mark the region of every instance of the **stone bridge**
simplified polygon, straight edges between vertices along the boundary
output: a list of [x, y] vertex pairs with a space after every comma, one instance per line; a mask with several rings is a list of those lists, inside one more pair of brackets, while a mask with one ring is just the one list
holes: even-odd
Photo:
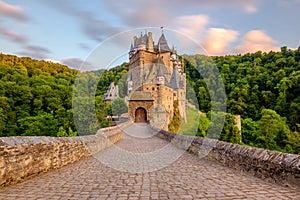
[[137, 199], [300, 199], [300, 156], [246, 147], [208, 139], [179, 136], [167, 132], [154, 129], [146, 124], [128, 124], [112, 128], [104, 129], [95, 135], [72, 138], [24, 137], [0, 138], [0, 182], [2, 186], [0, 192], [0, 199]]

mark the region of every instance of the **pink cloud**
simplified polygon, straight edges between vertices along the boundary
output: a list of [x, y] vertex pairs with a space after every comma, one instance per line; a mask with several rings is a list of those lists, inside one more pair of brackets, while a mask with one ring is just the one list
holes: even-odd
[[206, 50], [209, 55], [215, 55], [226, 54], [231, 43], [235, 41], [236, 41], [237, 37], [239, 33], [237, 31], [233, 30], [226, 29], [220, 28], [210, 28], [205, 39], [204, 44]]
[[17, 6], [15, 6], [8, 4], [4, 2], [0, 2], [0, 12], [1, 14], [18, 20], [23, 21], [27, 20], [27, 16], [23, 10], [23, 9]]
[[0, 34], [6, 37], [12, 41], [15, 42], [20, 43], [22, 44], [27, 42], [27, 38], [25, 36], [14, 32], [2, 27], [0, 27]]
[[273, 50], [274, 51], [278, 51], [280, 48], [276, 46], [277, 41], [274, 40], [269, 36], [262, 30], [250, 30], [243, 38], [242, 44], [237, 47], [237, 51], [240, 53], [253, 52], [261, 51], [266, 52]]
[[181, 27], [176, 29], [181, 33], [186, 35], [187, 36], [192, 38], [193, 39], [198, 40], [200, 35], [204, 32], [205, 28], [205, 27], [209, 22], [209, 17], [204, 15], [184, 15], [186, 16], [181, 16], [175, 19], [176, 27]]

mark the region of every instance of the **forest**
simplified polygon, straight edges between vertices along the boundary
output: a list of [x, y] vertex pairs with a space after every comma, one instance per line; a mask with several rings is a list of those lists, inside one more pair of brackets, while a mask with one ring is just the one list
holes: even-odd
[[[250, 53], [242, 55], [233, 55], [209, 57], [201, 55], [183, 55], [185, 63], [185, 70], [189, 82], [197, 97], [200, 111], [207, 113], [211, 111], [211, 105], [212, 95], [218, 104], [223, 102], [221, 91], [218, 91], [221, 81], [224, 85], [226, 94], [226, 103], [227, 113], [223, 130], [220, 136], [222, 140], [268, 149], [300, 154], [300, 57], [300, 48], [293, 50], [282, 47], [280, 52], [262, 52]], [[242, 141], [239, 143], [239, 134], [234, 134], [233, 127], [229, 126], [233, 120], [233, 115], [240, 115], [242, 120]], [[203, 135], [203, 126], [200, 121], [200, 131], [198, 134]], [[213, 70], [213, 65], [220, 73], [220, 77]], [[211, 90], [206, 86], [210, 85]], [[232, 131], [227, 131], [231, 127]]]
[[[197, 136], [211, 137], [205, 133], [211, 124], [209, 120], [211, 115], [225, 116], [225, 124], [219, 139], [235, 143], [292, 153], [300, 153], [300, 48], [293, 50], [282, 47], [280, 52], [260, 52], [238, 55], [214, 56], [210, 57], [203, 55], [181, 55], [187, 76], [187, 80], [191, 86], [188, 90], [188, 94], [192, 92], [196, 94], [197, 100], [189, 99], [191, 104], [197, 104], [202, 112], [207, 113], [207, 117], [200, 116]], [[83, 131], [88, 134], [100, 127], [109, 126], [109, 120], [106, 116], [112, 114], [112, 107], [104, 102], [103, 95], [112, 81], [118, 84], [121, 97], [125, 97], [128, 63], [124, 63], [109, 70], [103, 70], [82, 73], [63, 65], [44, 61], [38, 61], [27, 57], [21, 58], [11, 55], [0, 54], [0, 136], [31, 135], [64, 136], [74, 136]], [[97, 119], [93, 121], [94, 125], [86, 127], [76, 127], [74, 121], [91, 122], [90, 117], [73, 114], [72, 105], [75, 102], [81, 103], [81, 110], [87, 110], [84, 104], [93, 103]], [[227, 113], [211, 112], [212, 100], [216, 104], [226, 104]], [[242, 120], [242, 132], [240, 135], [235, 125], [234, 115], [240, 115]], [[74, 86], [78, 81], [89, 88], [94, 88], [90, 91], [82, 91]], [[225, 95], [217, 89], [224, 83]], [[83, 93], [87, 94], [87, 98], [83, 99]], [[215, 73], [216, 68], [220, 74]], [[81, 73], [80, 79], [76, 78]], [[79, 94], [74, 100], [74, 95]]]

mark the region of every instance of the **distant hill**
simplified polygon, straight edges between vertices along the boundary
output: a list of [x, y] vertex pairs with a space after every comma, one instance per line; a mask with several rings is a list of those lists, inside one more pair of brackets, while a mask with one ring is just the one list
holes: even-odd
[[[261, 119], [261, 112], [264, 108], [274, 110], [283, 117], [286, 117], [289, 127], [294, 131], [300, 131], [298, 124], [300, 123], [300, 47], [296, 50], [290, 50], [283, 46], [280, 52], [273, 52], [265, 53], [259, 52], [242, 55], [234, 55], [209, 57], [201, 55], [183, 55], [185, 62], [185, 68], [189, 82], [191, 83], [199, 101], [199, 107], [201, 111], [206, 112], [210, 111], [210, 99], [206, 83], [199, 72], [201, 68], [206, 67], [206, 69], [213, 65], [216, 66], [220, 73], [225, 86], [227, 101], [227, 108], [229, 113], [240, 115], [244, 118], [249, 118], [256, 120]], [[218, 81], [213, 72], [206, 72], [210, 77], [211, 81]], [[212, 95], [218, 91], [211, 91]]]
[[60, 64], [36, 60], [26, 57], [20, 58], [16, 56], [0, 54], [0, 136], [23, 135], [43, 135], [56, 136], [59, 130], [64, 131], [72, 135], [75, 131], [74, 124], [72, 118], [72, 87], [75, 78], [78, 71], [71, 69], [66, 66]]

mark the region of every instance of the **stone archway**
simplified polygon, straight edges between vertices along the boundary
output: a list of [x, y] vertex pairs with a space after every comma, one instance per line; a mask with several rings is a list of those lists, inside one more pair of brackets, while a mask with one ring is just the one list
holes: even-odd
[[136, 109], [135, 114], [135, 123], [146, 123], [147, 121], [147, 112], [145, 108], [141, 107], [140, 107]]

